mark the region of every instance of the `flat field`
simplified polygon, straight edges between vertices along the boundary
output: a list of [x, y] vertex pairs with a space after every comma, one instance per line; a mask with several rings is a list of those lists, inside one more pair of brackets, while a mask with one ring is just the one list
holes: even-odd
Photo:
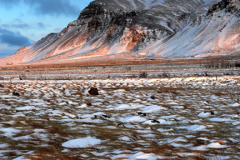
[[[187, 77], [147, 78], [118, 78], [86, 80], [0, 80], [0, 159], [58, 159], [138, 159], [240, 159], [240, 75], [232, 76]], [[99, 95], [90, 95], [88, 91], [93, 87], [98, 89]]]
[[147, 72], [149, 77], [153, 78], [160, 77], [180, 77], [199, 76], [232, 75], [240, 75], [240, 60], [201, 60], [187, 59], [185, 60], [160, 60], [124, 61], [99, 61], [88, 61], [69, 63], [47, 64], [28, 64], [20, 65], [0, 66], [0, 79], [5, 80], [10, 80], [16, 78], [20, 78], [26, 80], [64, 80], [101, 79], [116, 78], [120, 78], [139, 77], [139, 73], [143, 72]]

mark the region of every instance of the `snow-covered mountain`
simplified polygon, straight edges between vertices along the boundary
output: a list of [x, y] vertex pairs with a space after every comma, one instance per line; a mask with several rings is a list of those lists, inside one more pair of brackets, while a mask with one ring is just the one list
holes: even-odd
[[68, 26], [59, 33], [52, 33], [42, 39], [29, 47], [22, 47], [13, 55], [0, 60], [1, 65], [12, 63], [45, 62], [65, 62], [76, 61], [88, 58], [108, 58], [125, 59], [145, 57], [148, 56], [161, 58], [172, 57], [176, 58], [181, 57], [199, 57], [221, 55], [238, 54], [240, 49], [240, 42], [239, 29], [240, 31], [239, 14], [240, 4], [239, 0], [96, 0], [87, 6], [81, 13], [78, 19], [68, 24]]

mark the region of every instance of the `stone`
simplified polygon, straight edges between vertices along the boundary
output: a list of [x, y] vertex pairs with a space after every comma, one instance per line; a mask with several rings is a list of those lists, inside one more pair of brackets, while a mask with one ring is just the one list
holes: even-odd
[[11, 93], [15, 96], [20, 96], [20, 94], [19, 93], [14, 91], [14, 92]]
[[98, 90], [97, 88], [92, 88], [87, 92], [91, 95], [99, 95]]
[[146, 116], [146, 113], [138, 112], [138, 115], [142, 116]]

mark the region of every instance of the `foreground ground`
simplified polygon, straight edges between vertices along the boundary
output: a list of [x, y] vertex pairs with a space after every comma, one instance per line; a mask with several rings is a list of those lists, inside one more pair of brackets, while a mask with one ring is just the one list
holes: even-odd
[[[240, 102], [239, 98], [240, 90], [240, 76], [224, 76], [220, 77], [200, 77], [178, 78], [134, 79], [82, 80], [62, 81], [0, 81], [0, 159], [13, 159], [17, 160], [24, 159], [130, 159], [236, 159], [240, 159]], [[99, 89], [99, 95], [94, 96], [87, 93], [92, 86]]]

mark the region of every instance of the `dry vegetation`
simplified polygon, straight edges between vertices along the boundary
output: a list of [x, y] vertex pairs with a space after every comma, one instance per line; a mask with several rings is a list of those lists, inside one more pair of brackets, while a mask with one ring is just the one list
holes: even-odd
[[[216, 159], [240, 159], [240, 153], [240, 121], [240, 104], [239, 97], [240, 91], [239, 87], [240, 77], [236, 76], [226, 77], [201, 77], [179, 78], [135, 79], [89, 80], [61, 81], [0, 81], [0, 116], [1, 121], [0, 136], [0, 158], [5, 159], [11, 159], [22, 156], [37, 160], [44, 159], [133, 159], [140, 155], [157, 159]], [[84, 138], [90, 136], [102, 141], [98, 144], [81, 147], [64, 147], [64, 143], [70, 140]], [[98, 88], [99, 92], [98, 96], [89, 95], [88, 91], [92, 87]]]
[[[167, 77], [200, 76], [210, 76], [233, 75], [239, 75], [240, 61], [236, 60], [171, 60], [146, 60], [142, 61], [115, 61], [115, 63], [106, 62], [98, 61], [98, 63], [90, 61], [77, 62], [73, 63], [44, 64], [26, 64], [22, 65], [2, 66], [0, 69], [0, 80], [10, 80], [16, 78], [22, 80], [70, 80], [93, 79], [104, 79], [118, 77], [136, 78], [137, 77], [143, 78], [150, 77], [154, 78], [159, 77]], [[141, 75], [143, 73], [146, 75]]]

